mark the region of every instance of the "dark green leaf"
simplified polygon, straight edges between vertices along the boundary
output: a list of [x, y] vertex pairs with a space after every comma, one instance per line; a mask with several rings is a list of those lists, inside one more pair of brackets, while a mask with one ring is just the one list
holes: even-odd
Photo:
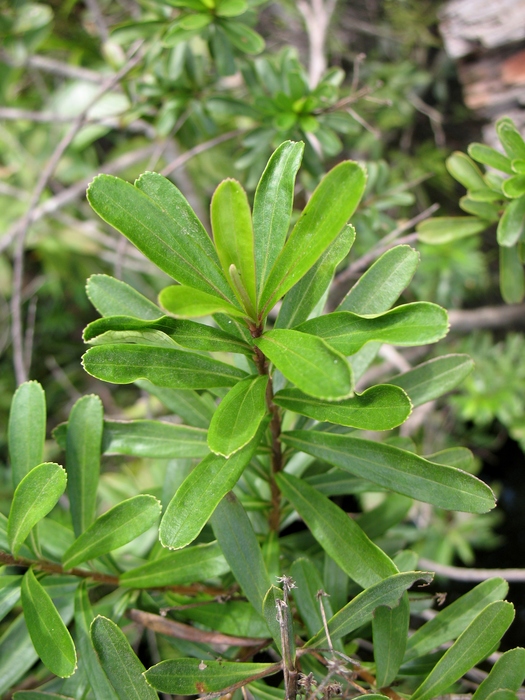
[[176, 615], [199, 623], [207, 627], [229, 635], [264, 639], [268, 638], [268, 628], [260, 614], [257, 613], [249, 602], [236, 600], [226, 602], [216, 603], [212, 602], [202, 606], [189, 607], [183, 610], [178, 610]]
[[0, 694], [4, 694], [8, 690], [34, 665], [38, 658], [37, 654], [31, 641], [23, 614], [20, 614], [7, 628], [0, 638]]
[[[13, 396], [9, 418], [8, 429], [8, 435], [9, 455], [12, 473], [13, 488], [16, 488], [20, 481], [36, 466], [43, 462], [46, 422], [46, 404], [44, 391], [39, 383], [34, 380], [20, 385]], [[29, 434], [32, 439], [26, 439]]]
[[473, 472], [474, 462], [474, 455], [469, 449], [461, 447], [457, 447], [453, 448], [448, 448], [426, 456], [425, 457], [428, 461], [458, 468], [469, 472]]
[[156, 305], [123, 281], [101, 274], [95, 274], [88, 279], [86, 287], [87, 296], [99, 313], [103, 316], [124, 316], [137, 318], [145, 320], [154, 320], [162, 316], [162, 310]]
[[372, 622], [374, 653], [376, 669], [376, 681], [378, 689], [389, 686], [396, 677], [404, 656], [409, 626], [410, 612], [409, 599], [406, 591], [401, 597], [399, 603], [394, 607], [380, 606], [375, 610]]
[[425, 220], [416, 226], [420, 242], [436, 245], [453, 242], [459, 239], [474, 235], [483, 232], [491, 223], [476, 217], [436, 217], [434, 218]]
[[175, 316], [183, 318], [189, 318], [205, 316], [220, 312], [244, 318], [247, 313], [226, 300], [190, 286], [184, 285], [173, 285], [167, 287], [160, 292], [159, 297], [159, 304], [167, 311]]
[[[503, 653], [496, 662], [486, 679], [479, 686], [473, 696], [473, 700], [486, 700], [494, 693], [500, 690], [506, 690], [516, 694], [520, 689], [525, 677], [525, 649], [521, 648], [516, 648]], [[493, 695], [491, 700], [497, 700]], [[510, 700], [501, 698], [499, 700]]]
[[516, 244], [525, 231], [525, 196], [516, 199], [509, 203], [504, 212], [499, 222], [497, 230], [497, 241], [500, 246], [512, 247]]
[[[399, 494], [391, 493], [377, 506], [361, 514], [355, 518], [358, 524], [369, 537], [374, 540], [382, 536], [390, 529], [404, 520], [413, 504], [413, 500]], [[407, 570], [414, 570], [417, 561]]]
[[323, 627], [323, 621], [319, 605], [323, 604], [326, 616], [329, 620], [333, 615], [333, 612], [329, 596], [318, 598], [318, 593], [323, 590], [323, 582], [316, 567], [309, 559], [302, 557], [294, 561], [290, 571], [292, 577], [296, 584], [293, 594], [294, 599], [309, 636], [312, 637]]

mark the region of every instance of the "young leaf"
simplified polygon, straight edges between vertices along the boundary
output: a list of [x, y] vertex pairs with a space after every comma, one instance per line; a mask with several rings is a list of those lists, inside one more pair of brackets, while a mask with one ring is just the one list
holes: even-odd
[[276, 329], [265, 334], [254, 341], [260, 349], [282, 373], [285, 377], [294, 383], [303, 392], [321, 399], [332, 400], [343, 399], [351, 394], [353, 387], [353, 379], [351, 369], [343, 355], [335, 350], [320, 338], [309, 334], [286, 329]]
[[286, 473], [279, 473], [276, 478], [279, 486], [283, 494], [297, 511], [321, 546], [354, 581], [364, 588], [398, 572], [391, 559], [369, 539], [357, 524], [343, 511], [323, 495], [300, 479]]
[[36, 578], [32, 570], [28, 569], [22, 581], [21, 596], [25, 619], [30, 636], [36, 651], [47, 668], [56, 675], [62, 677], [69, 677], [75, 672], [77, 659], [75, 648], [72, 638], [53, 603], [49, 595]]
[[402, 374], [388, 380], [389, 384], [401, 387], [408, 395], [413, 406], [416, 407], [443, 395], [457, 386], [472, 371], [474, 364], [471, 358], [464, 354], [449, 354], [430, 360]]
[[331, 402], [321, 401], [308, 396], [297, 389], [283, 389], [275, 395], [274, 402], [279, 406], [319, 421], [325, 421], [363, 430], [389, 430], [403, 424], [410, 414], [412, 407], [409, 398], [403, 390], [387, 384], [381, 384], [343, 401]]
[[228, 457], [246, 445], [254, 436], [267, 411], [266, 404], [266, 390], [268, 383], [268, 376], [254, 376], [241, 381], [232, 388], [221, 402], [211, 421], [208, 433], [208, 445], [211, 451], [216, 454]]
[[468, 190], [483, 189], [486, 185], [481, 172], [474, 162], [464, 153], [456, 151], [446, 159], [446, 167], [450, 174]]
[[500, 287], [501, 294], [504, 300], [507, 304], [520, 303], [525, 295], [525, 278], [524, 269], [518, 254], [517, 246], [509, 247], [499, 246], [499, 265]]
[[101, 665], [116, 693], [119, 700], [158, 700], [158, 695], [146, 682], [143, 675], [144, 667], [133, 651], [123, 632], [114, 622], [103, 616], [97, 616], [92, 622], [90, 630], [91, 639]]
[[94, 274], [87, 280], [86, 291], [87, 295], [93, 305], [102, 316], [121, 316], [132, 317], [144, 320], [154, 320], [162, 317], [162, 310], [157, 306], [125, 282], [103, 274]]
[[221, 312], [243, 318], [247, 315], [246, 312], [234, 305], [228, 301], [198, 289], [185, 285], [172, 285], [163, 289], [159, 294], [159, 304], [168, 312], [179, 318], [189, 318], [207, 316], [216, 313]]
[[7, 525], [7, 537], [11, 551], [16, 556], [26, 538], [34, 526], [52, 510], [65, 490], [67, 482], [66, 472], [61, 466], [55, 463], [42, 463], [32, 469], [19, 483], [14, 493]]
[[525, 196], [522, 196], [509, 203], [504, 212], [498, 224], [497, 231], [497, 241], [500, 246], [514, 247], [525, 231]]
[[412, 700], [429, 700], [443, 693], [457, 680], [465, 673], [491, 653], [514, 619], [514, 608], [512, 604], [501, 601], [496, 601], [488, 605], [473, 621], [438, 662], [430, 673], [412, 695]]
[[484, 144], [478, 143], [471, 143], [468, 147], [468, 153], [472, 159], [480, 163], [484, 164], [501, 171], [510, 174], [514, 174], [511, 165], [511, 160], [498, 151]]
[[512, 198], [520, 198], [525, 195], [525, 175], [515, 175], [507, 179], [503, 182], [502, 187], [503, 192], [507, 197]]
[[358, 476], [365, 478], [395, 492], [447, 509], [479, 513], [486, 512], [495, 506], [494, 494], [487, 485], [472, 475], [454, 468], [432, 463], [414, 454], [396, 447], [346, 435], [340, 435], [317, 431], [291, 431], [282, 433], [282, 441], [300, 451], [305, 452]]
[[154, 525], [158, 519], [161, 511], [160, 502], [154, 497], [150, 495], [138, 495], [119, 503], [97, 518], [73, 543], [64, 554], [62, 559], [64, 569], [68, 569], [76, 566], [81, 563], [112, 551], [134, 539]]
[[91, 348], [84, 355], [82, 359], [83, 366], [88, 373], [100, 379], [117, 384], [125, 384], [144, 378], [159, 386], [178, 389], [199, 389], [234, 385], [238, 380], [246, 377], [246, 372], [230, 365], [196, 353], [175, 349], [134, 345], [104, 345]]
[[435, 304], [424, 302], [416, 302], [397, 307], [380, 315], [370, 317], [357, 315], [350, 312], [336, 312], [309, 320], [297, 327], [296, 331], [319, 336], [337, 350], [345, 355], [351, 355], [355, 353], [368, 342], [374, 341], [401, 346], [416, 346], [435, 342], [445, 336], [448, 331], [448, 314], [443, 308]]
[[301, 163], [304, 146], [302, 142], [296, 143], [289, 140], [280, 145], [270, 158], [256, 189], [253, 207], [254, 248], [257, 286], [257, 293], [259, 297], [272, 267], [284, 245], [289, 228], [293, 205], [295, 177]]
[[68, 493], [74, 532], [77, 537], [93, 522], [95, 515], [103, 429], [103, 409], [101, 399], [97, 396], [92, 395], [83, 397], [76, 402], [71, 411], [68, 423], [66, 441], [66, 466], [68, 478]]
[[[9, 455], [12, 473], [13, 487], [16, 488], [21, 480], [35, 467], [43, 462], [44, 447], [46, 426], [46, 405], [44, 392], [40, 384], [35, 381], [28, 381], [19, 386], [13, 397], [9, 416], [8, 431], [8, 437]], [[29, 434], [32, 439], [26, 439]]]
[[351, 289], [338, 307], [338, 311], [348, 311], [363, 315], [384, 313], [393, 305], [410, 282], [417, 268], [419, 261], [419, 252], [407, 245], [399, 245], [383, 253], [359, 279]]
[[175, 552], [169, 552], [159, 558], [125, 572], [119, 579], [120, 585], [137, 589], [189, 584], [198, 581], [202, 581], [220, 576], [227, 572], [229, 568], [217, 543], [213, 542], [185, 548]]
[[512, 160], [525, 158], [525, 143], [519, 132], [511, 119], [507, 117], [503, 117], [496, 122], [496, 131], [503, 147], [508, 157]]
[[226, 458], [220, 455], [210, 455], [200, 462], [184, 481], [175, 494], [164, 513], [160, 527], [159, 535], [162, 545], [171, 549], [179, 549], [191, 543], [199, 534], [221, 500], [235, 485], [257, 448], [261, 438], [262, 430], [259, 430], [249, 443], [230, 457]]
[[372, 622], [374, 653], [374, 657], [376, 668], [376, 678], [377, 688], [389, 686], [396, 677], [404, 656], [408, 634], [410, 614], [410, 608], [408, 595], [405, 591], [401, 597], [399, 603], [394, 607], [380, 606], [375, 610]]
[[420, 242], [436, 245], [454, 242], [456, 240], [474, 235], [483, 232], [491, 223], [475, 217], [435, 217], [424, 221], [415, 226]]
[[[473, 700], [487, 700], [491, 694], [500, 690], [506, 690], [514, 693], [518, 692], [525, 678], [525, 649], [521, 648], [516, 648], [503, 653], [494, 665], [489, 674], [485, 679], [478, 687], [473, 696]], [[497, 699], [492, 696], [493, 700]]]
[[313, 265], [324, 251], [337, 236], [357, 207], [365, 187], [366, 177], [365, 172], [361, 166], [354, 162], [346, 161], [333, 168], [322, 180], [312, 195], [277, 259], [269, 275], [261, 295], [260, 304], [261, 312], [265, 315], [274, 305]]
[[277, 672], [281, 669], [276, 664], [254, 663], [245, 663], [225, 661], [214, 661], [185, 658], [162, 661], [149, 669], [144, 674], [146, 680], [152, 687], [161, 692], [178, 695], [193, 695], [217, 692], [240, 682], [247, 682]]

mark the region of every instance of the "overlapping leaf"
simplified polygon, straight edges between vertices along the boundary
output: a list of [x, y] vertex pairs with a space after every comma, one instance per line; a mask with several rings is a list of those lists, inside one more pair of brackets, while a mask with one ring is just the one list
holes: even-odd
[[88, 279], [86, 287], [87, 296], [99, 313], [103, 316], [121, 316], [132, 317], [144, 320], [154, 320], [162, 317], [162, 310], [132, 287], [124, 282], [108, 275], [95, 274]]

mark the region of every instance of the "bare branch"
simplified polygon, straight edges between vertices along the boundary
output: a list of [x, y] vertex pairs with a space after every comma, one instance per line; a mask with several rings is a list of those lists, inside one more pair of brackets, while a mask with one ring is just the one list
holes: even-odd
[[56, 60], [46, 57], [37, 55], [29, 56], [22, 62], [15, 60], [5, 51], [0, 51], [0, 59], [4, 62], [13, 67], [21, 67], [25, 66], [40, 70], [64, 77], [91, 82], [99, 84], [109, 76], [102, 73]]
[[315, 88], [326, 69], [327, 63], [325, 52], [325, 45], [328, 28], [337, 0], [302, 0], [297, 0], [297, 7], [303, 16], [309, 40], [309, 82], [311, 88]]
[[446, 577], [455, 580], [474, 582], [487, 580], [496, 577], [501, 577], [510, 582], [525, 582], [525, 569], [492, 569], [468, 568], [444, 565], [424, 558], [419, 558], [419, 565], [429, 571], [433, 571], [438, 575]]
[[184, 153], [178, 156], [161, 171], [162, 175], [167, 177], [169, 175], [175, 170], [181, 167], [192, 158], [224, 142], [232, 139], [245, 132], [241, 129], [237, 129], [220, 135], [198, 145]]
[[483, 307], [471, 310], [453, 310], [449, 311], [449, 317], [451, 330], [458, 332], [469, 332], [476, 329], [493, 329], [506, 328], [513, 325], [523, 327], [525, 324], [525, 304], [517, 304], [515, 305], [495, 306]]

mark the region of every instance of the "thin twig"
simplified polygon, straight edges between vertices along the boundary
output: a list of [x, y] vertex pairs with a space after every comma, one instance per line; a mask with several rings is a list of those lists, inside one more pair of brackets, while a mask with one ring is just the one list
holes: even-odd
[[194, 157], [224, 142], [232, 139], [244, 133], [244, 129], [237, 129], [220, 135], [200, 144], [178, 156], [161, 171], [161, 174], [166, 177]]
[[495, 569], [465, 568], [440, 564], [424, 558], [420, 558], [419, 561], [420, 566], [430, 571], [434, 571], [438, 575], [446, 577], [454, 580], [469, 581], [471, 582], [487, 580], [496, 577], [501, 577], [510, 582], [525, 582], [525, 569]]
[[97, 72], [90, 69], [72, 65], [67, 63], [39, 55], [27, 56], [23, 62], [18, 61], [10, 56], [6, 51], [0, 51], [0, 60], [13, 67], [30, 67], [64, 77], [91, 82], [99, 84], [108, 77], [107, 74]]
[[102, 43], [106, 42], [109, 37], [109, 32], [107, 27], [105, 21], [103, 14], [99, 8], [97, 0], [84, 0], [88, 8], [96, 26]]
[[326, 38], [329, 24], [336, 5], [336, 0], [297, 0], [297, 7], [304, 19], [309, 41], [309, 84], [312, 89], [316, 87], [326, 69], [327, 65], [325, 50]]

